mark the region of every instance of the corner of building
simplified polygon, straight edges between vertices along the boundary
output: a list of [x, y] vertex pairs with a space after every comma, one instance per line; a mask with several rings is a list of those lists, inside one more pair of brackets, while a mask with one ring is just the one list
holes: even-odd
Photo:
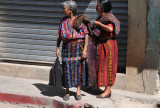
[[159, 76], [158, 72], [159, 62], [159, 34], [160, 32], [158, 31], [160, 26], [159, 26], [157, 22], [160, 15], [160, 12], [158, 14], [156, 10], [151, 10], [155, 8], [160, 11], [160, 3], [158, 0], [140, 0], [142, 1], [136, 0], [129, 0], [128, 3], [128, 38], [127, 55], [126, 76], [126, 90], [143, 93], [152, 94], [157, 94], [159, 90]]

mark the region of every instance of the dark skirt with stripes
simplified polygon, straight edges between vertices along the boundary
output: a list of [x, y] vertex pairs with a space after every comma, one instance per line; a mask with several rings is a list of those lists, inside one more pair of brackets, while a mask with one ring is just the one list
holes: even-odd
[[98, 45], [97, 52], [98, 50], [97, 55], [97, 64], [96, 69], [98, 82], [98, 86], [100, 87], [105, 86], [110, 86], [108, 85], [112, 86], [114, 84], [116, 76], [117, 71], [118, 57], [118, 50], [117, 41], [115, 40], [109, 40], [105, 43], [99, 43]]
[[62, 49], [62, 71], [63, 69], [62, 85], [66, 88], [74, 87], [79, 85], [86, 86], [88, 82], [87, 73], [88, 75], [86, 60], [82, 59], [84, 60], [81, 59], [82, 54], [82, 50], [81, 47], [84, 47], [84, 42], [80, 42], [78, 43], [73, 43], [63, 44]]

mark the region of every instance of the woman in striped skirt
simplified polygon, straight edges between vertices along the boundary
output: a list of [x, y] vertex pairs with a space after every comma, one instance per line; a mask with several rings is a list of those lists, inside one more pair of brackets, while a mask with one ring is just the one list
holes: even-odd
[[82, 23], [81, 27], [79, 31], [76, 31], [73, 27], [73, 23], [75, 19], [77, 16], [77, 6], [75, 2], [76, 1], [65, 1], [63, 4], [63, 10], [66, 16], [62, 18], [62, 19], [59, 26], [58, 33], [57, 44], [56, 53], [57, 57], [60, 57], [60, 51], [59, 47], [62, 40], [63, 41], [62, 50], [62, 62], [63, 78], [62, 85], [66, 88], [65, 95], [63, 99], [67, 101], [67, 99], [68, 101], [70, 96], [69, 92], [69, 88], [73, 87], [77, 87], [76, 96], [76, 100], [80, 100], [81, 98], [81, 93], [80, 88], [81, 90], [81, 85], [84, 86], [86, 86], [87, 82], [87, 78], [86, 64], [85, 59], [87, 54], [88, 38], [88, 31], [86, 26]]
[[111, 3], [109, 0], [98, 0], [97, 3], [96, 9], [100, 16], [94, 23], [97, 26], [94, 28], [100, 28], [97, 30], [100, 30], [100, 33], [94, 29], [93, 32], [95, 35], [97, 43], [97, 63], [96, 67], [97, 79], [98, 80], [97, 83], [98, 87], [105, 87], [105, 89], [103, 93], [97, 96], [97, 98], [109, 98], [111, 95], [111, 86], [114, 84], [116, 76], [117, 71], [118, 55], [118, 49], [117, 42], [115, 38], [115, 36], [120, 30], [120, 23], [116, 17], [112, 14], [111, 9], [112, 8]]

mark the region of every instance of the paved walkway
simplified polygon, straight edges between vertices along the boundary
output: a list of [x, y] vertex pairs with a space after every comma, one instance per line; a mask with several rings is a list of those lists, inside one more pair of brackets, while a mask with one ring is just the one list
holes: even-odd
[[[77, 107], [83, 108], [84, 104], [86, 104], [86, 103], [91, 105], [95, 108], [145, 108], [154, 108], [157, 103], [160, 102], [160, 95], [145, 95], [145, 94], [129, 92], [120, 90], [112, 89], [112, 94], [111, 98], [107, 99], [98, 99], [96, 98], [96, 94], [92, 91], [88, 91], [84, 89], [82, 91], [82, 100], [80, 101], [76, 101], [74, 96], [75, 94], [76, 88], [74, 88], [70, 89], [71, 93], [71, 97], [69, 101], [63, 101], [62, 96], [63, 98], [64, 93], [64, 89], [62, 88], [58, 88], [47, 86], [48, 82], [46, 81], [37, 80], [33, 79], [27, 79], [14, 77], [4, 76], [0, 76], [0, 101], [3, 102], [17, 103], [26, 107], [33, 105], [38, 106], [42, 106], [45, 108], [65, 108], [71, 106], [74, 108], [79, 108]], [[30, 107], [33, 108], [35, 107]]]
[[0, 102], [0, 108], [25, 108], [27, 107], [20, 106], [15, 104], [5, 103]]

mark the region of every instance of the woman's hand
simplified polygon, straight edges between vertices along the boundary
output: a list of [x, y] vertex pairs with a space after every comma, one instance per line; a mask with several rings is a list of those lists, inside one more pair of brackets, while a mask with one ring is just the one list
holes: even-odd
[[60, 49], [58, 48], [56, 48], [56, 55], [59, 59], [60, 57]]
[[82, 59], [85, 59], [87, 55], [87, 50], [84, 49], [82, 52]]
[[82, 52], [82, 57], [80, 58], [85, 59], [87, 55], [88, 42], [88, 39], [89, 37], [87, 33], [85, 36], [85, 43], [84, 48]]

